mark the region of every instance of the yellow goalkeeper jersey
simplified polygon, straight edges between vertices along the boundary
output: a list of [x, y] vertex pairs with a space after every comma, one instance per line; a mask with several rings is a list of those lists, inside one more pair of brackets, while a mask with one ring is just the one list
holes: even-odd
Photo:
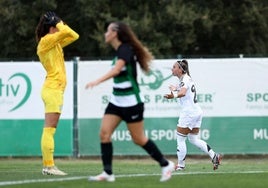
[[64, 91], [67, 81], [66, 76], [66, 72], [65, 68], [63, 48], [68, 45], [70, 44], [79, 38], [79, 35], [68, 26], [63, 23], [64, 22], [60, 22], [55, 26], [57, 27], [59, 31], [52, 34], [47, 34], [43, 37], [41, 39], [38, 44], [37, 49], [37, 54], [39, 57], [39, 59], [47, 73], [44, 85], [44, 87], [54, 89], [58, 89]]

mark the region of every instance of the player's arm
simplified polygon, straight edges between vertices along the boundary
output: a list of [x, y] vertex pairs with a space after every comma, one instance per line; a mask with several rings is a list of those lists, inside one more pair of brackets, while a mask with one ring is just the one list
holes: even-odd
[[55, 26], [59, 29], [59, 31], [52, 34], [48, 34], [44, 37], [42, 38], [38, 48], [39, 53], [44, 53], [48, 51], [52, 48], [55, 47], [56, 44], [60, 43], [62, 47], [63, 47], [73, 42], [79, 38], [79, 35], [71, 29], [61, 21]]
[[185, 96], [187, 92], [187, 88], [188, 89], [190, 84], [189, 79], [182, 79], [184, 80], [180, 82], [180, 88], [178, 92], [177, 93], [173, 93], [174, 98], [180, 98]]
[[169, 87], [170, 91], [178, 91], [179, 89], [179, 87], [174, 85], [170, 85]]
[[182, 87], [179, 91], [172, 91], [168, 94], [165, 94], [164, 97], [168, 99], [176, 98], [180, 98], [185, 96], [187, 91], [187, 88], [186, 87]]
[[186, 87], [182, 87], [177, 93], [178, 94], [174, 94], [174, 98], [180, 98], [185, 96], [187, 91], [187, 88]]
[[99, 78], [94, 81], [90, 82], [86, 84], [86, 89], [91, 88], [105, 81], [118, 75], [121, 71], [121, 70], [125, 65], [125, 61], [122, 59], [118, 59], [116, 62], [114, 67], [105, 74]]
[[79, 35], [67, 25], [62, 22], [60, 22], [55, 26], [58, 28], [59, 32], [57, 32], [58, 36], [57, 36], [60, 43], [62, 47], [62, 48], [70, 44], [79, 38]]

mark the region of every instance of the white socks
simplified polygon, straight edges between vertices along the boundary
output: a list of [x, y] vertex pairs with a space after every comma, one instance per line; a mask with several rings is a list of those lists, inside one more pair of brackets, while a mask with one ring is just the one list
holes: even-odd
[[201, 150], [209, 155], [212, 160], [213, 158], [215, 154], [215, 153], [206, 142], [200, 139], [198, 135], [194, 134], [188, 134], [188, 138], [189, 142], [197, 147]]
[[187, 153], [186, 140], [187, 136], [189, 141], [189, 142], [197, 147], [204, 152], [209, 155], [212, 160], [215, 154], [215, 153], [206, 142], [200, 139], [198, 135], [194, 134], [183, 135], [183, 134], [177, 132], [177, 150], [178, 166], [181, 167], [185, 167], [185, 158]]
[[185, 143], [187, 136], [177, 132], [177, 154], [178, 162], [178, 166], [183, 167], [185, 167], [185, 159], [187, 151], [186, 143]]

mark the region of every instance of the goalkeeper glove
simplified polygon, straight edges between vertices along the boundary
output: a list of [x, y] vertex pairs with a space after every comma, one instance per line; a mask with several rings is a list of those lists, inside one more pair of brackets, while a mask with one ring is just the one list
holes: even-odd
[[61, 20], [56, 14], [55, 12], [49, 11], [45, 13], [44, 17], [45, 19], [44, 24], [49, 25], [55, 27], [57, 26], [55, 25], [61, 21]]

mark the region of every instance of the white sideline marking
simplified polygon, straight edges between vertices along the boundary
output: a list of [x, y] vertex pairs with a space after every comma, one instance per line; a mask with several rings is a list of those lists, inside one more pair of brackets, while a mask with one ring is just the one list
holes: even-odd
[[[82, 179], [86, 179], [89, 177], [87, 176], [75, 176], [77, 177], [72, 177], [49, 179], [40, 179], [24, 180], [12, 181], [8, 181], [0, 182], [0, 186], [15, 185], [33, 183], [56, 182], [65, 181], [78, 180]], [[243, 174], [262, 173], [268, 173], [268, 171], [245, 171], [243, 172], [203, 172], [176, 172], [172, 174], [175, 175], [183, 175], [200, 174]], [[116, 175], [116, 178], [132, 177], [136, 177], [153, 176], [159, 176], [162, 174], [127, 174], [123, 175]]]
[[32, 183], [49, 182], [55, 182], [64, 181], [77, 180], [86, 178], [86, 176], [79, 176], [81, 177], [77, 176], [79, 177], [68, 177], [64, 178], [48, 179], [37, 179], [27, 180], [11, 181], [0, 182], [0, 186], [13, 185], [25, 184]]

